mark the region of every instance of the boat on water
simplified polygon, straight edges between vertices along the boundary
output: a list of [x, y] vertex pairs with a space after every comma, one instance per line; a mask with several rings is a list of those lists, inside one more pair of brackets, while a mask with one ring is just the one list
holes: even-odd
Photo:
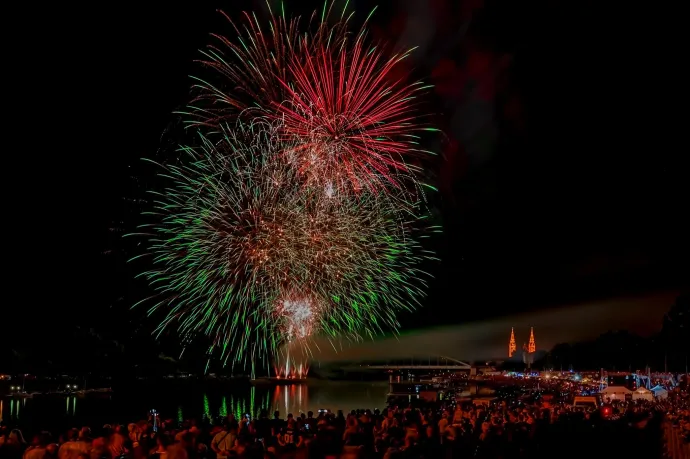
[[12, 398], [21, 399], [32, 398], [37, 393], [31, 392], [26, 392], [24, 384], [20, 386], [10, 386], [10, 393], [5, 396]]
[[58, 397], [81, 396], [87, 396], [110, 395], [112, 392], [112, 388], [86, 388], [87, 378], [84, 378], [84, 385], [82, 389], [79, 389], [79, 385], [71, 383], [46, 392], [27, 392], [25, 387], [27, 374], [23, 376], [22, 385], [10, 386], [10, 393], [5, 395], [7, 397], [19, 399], [24, 399], [38, 397]]
[[32, 397], [69, 397], [76, 396], [80, 397], [85, 396], [97, 396], [101, 395], [108, 396], [112, 393], [112, 388], [99, 388], [97, 389], [88, 389], [76, 390], [72, 389], [62, 390], [57, 390], [45, 392], [35, 392], [29, 395]]
[[28, 393], [24, 391], [16, 391], [18, 392], [13, 392], [9, 394], [6, 394], [6, 397], [21, 399], [33, 398], [35, 396], [33, 395], [38, 395], [38, 393]]

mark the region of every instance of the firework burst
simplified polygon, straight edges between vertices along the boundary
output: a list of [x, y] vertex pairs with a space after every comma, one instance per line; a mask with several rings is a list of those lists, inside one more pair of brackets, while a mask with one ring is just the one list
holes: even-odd
[[218, 130], [225, 123], [260, 115], [279, 120], [283, 128], [282, 134], [293, 147], [286, 154], [304, 182], [330, 188], [337, 192], [377, 191], [401, 187], [398, 178], [417, 174], [410, 158], [429, 153], [419, 148], [417, 134], [424, 129], [417, 114], [416, 96], [427, 87], [419, 83], [407, 83], [403, 77], [395, 76], [400, 65], [409, 55], [410, 51], [389, 55], [384, 44], [374, 45], [367, 35], [368, 18], [357, 34], [348, 32], [348, 17], [344, 10], [338, 15], [332, 11], [333, 3], [326, 2], [320, 16], [315, 12], [302, 32], [300, 18], [286, 19], [284, 12], [277, 17], [272, 11], [267, 27], [262, 27], [254, 14], [245, 13], [243, 23], [237, 24], [226, 16], [238, 38], [236, 43], [221, 35], [213, 35], [216, 44], [208, 47], [199, 62], [207, 71], [207, 79], [195, 78], [195, 99], [184, 114], [188, 123], [209, 130]]
[[222, 351], [223, 359], [252, 361], [275, 352], [284, 341], [306, 340], [315, 333], [331, 336], [348, 336], [354, 339], [397, 328], [396, 311], [411, 308], [423, 293], [423, 276], [417, 265], [426, 256], [413, 235], [418, 222], [416, 205], [393, 194], [361, 193], [346, 199], [323, 192], [322, 188], [306, 186], [296, 178], [297, 171], [283, 160], [286, 151], [294, 149], [281, 134], [281, 128], [262, 121], [223, 131], [223, 137], [212, 140], [202, 135], [197, 147], [184, 147], [179, 162], [162, 166], [169, 187], [156, 194], [155, 221], [145, 227], [154, 267], [143, 274], [157, 291], [151, 310], [163, 314], [160, 331], [175, 323], [182, 335], [207, 334]]
[[425, 287], [419, 261], [433, 257], [419, 246], [417, 233], [436, 230], [424, 226], [417, 166], [413, 165], [420, 153], [417, 136], [424, 128], [418, 119], [416, 97], [426, 87], [400, 78], [399, 66], [410, 53], [389, 54], [384, 45], [375, 46], [367, 37], [367, 20], [358, 33], [350, 34], [345, 10], [336, 15], [329, 0], [320, 14], [314, 13], [309, 21], [288, 18], [282, 10], [263, 27], [254, 14], [246, 13], [239, 24], [227, 18], [237, 36], [236, 42], [218, 34], [203, 54], [204, 78], [195, 78], [194, 98], [182, 115], [186, 135], [196, 135], [176, 160], [160, 166], [168, 187], [156, 193], [151, 223], [142, 227], [154, 266], [143, 274], [157, 293], [150, 299], [151, 314], [163, 314], [159, 332], [175, 324], [183, 338], [205, 333], [222, 352], [222, 360], [255, 362], [295, 343], [308, 351], [312, 335], [358, 339], [398, 327], [396, 312], [414, 307]]

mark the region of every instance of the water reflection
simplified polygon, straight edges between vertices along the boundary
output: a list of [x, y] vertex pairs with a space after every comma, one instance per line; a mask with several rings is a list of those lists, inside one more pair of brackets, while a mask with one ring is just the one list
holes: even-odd
[[275, 386], [273, 395], [271, 408], [266, 408], [270, 411], [279, 411], [282, 413], [297, 413], [309, 411], [317, 411], [309, 407], [309, 396], [308, 398], [309, 388], [305, 383], [298, 385], [291, 385]]
[[10, 400], [9, 421], [15, 421], [19, 419], [22, 408], [26, 405], [27, 399], [12, 399]]
[[385, 382], [377, 383], [311, 381], [307, 383], [282, 385], [209, 387], [203, 385], [178, 387], [173, 389], [159, 385], [118, 390], [107, 396], [38, 397], [26, 399], [6, 398], [0, 401], [0, 418], [11, 424], [32, 429], [60, 430], [83, 425], [95, 426], [110, 423], [126, 423], [145, 418], [151, 409], [157, 409], [163, 419], [172, 419], [178, 422], [191, 418], [214, 419], [232, 414], [238, 419], [246, 414], [256, 417], [263, 410], [270, 412], [279, 411], [282, 416], [323, 409], [350, 411], [359, 408], [384, 408], [389, 385]]
[[205, 392], [203, 395], [204, 416], [204, 417], [209, 419], [213, 418], [210, 408], [209, 400], [207, 395]]
[[220, 409], [219, 414], [221, 417], [225, 417], [228, 415], [227, 402], [227, 397], [223, 395]]
[[69, 416], [75, 416], [76, 414], [76, 405], [77, 397], [75, 396], [67, 396], [66, 398], [65, 396], [66, 404], [66, 415]]

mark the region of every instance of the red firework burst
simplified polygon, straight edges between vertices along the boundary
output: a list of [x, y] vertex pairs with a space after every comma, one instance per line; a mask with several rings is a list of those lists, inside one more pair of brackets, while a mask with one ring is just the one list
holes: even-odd
[[393, 73], [409, 52], [386, 57], [380, 49], [364, 49], [365, 33], [360, 33], [352, 43], [344, 42], [337, 47], [311, 46], [306, 41], [301, 44], [302, 52], [296, 54], [289, 67], [289, 79], [280, 79], [288, 99], [282, 103], [274, 103], [275, 116], [282, 123], [285, 135], [298, 142], [298, 146], [287, 153], [307, 182], [320, 182], [328, 186], [345, 187], [357, 191], [365, 188], [374, 190], [390, 184], [398, 187], [397, 174], [410, 172], [411, 167], [406, 161], [406, 157], [417, 152], [415, 131], [422, 129], [415, 114], [415, 97], [417, 92], [426, 88], [419, 83], [405, 84], [402, 78], [394, 79]]

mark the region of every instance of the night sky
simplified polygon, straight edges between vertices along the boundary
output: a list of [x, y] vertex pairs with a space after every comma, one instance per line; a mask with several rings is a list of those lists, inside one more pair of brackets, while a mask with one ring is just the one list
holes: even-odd
[[[429, 100], [442, 135], [428, 140], [428, 147], [440, 153], [439, 160], [430, 164], [428, 176], [442, 190], [433, 203], [446, 232], [433, 243], [443, 261], [428, 268], [435, 275], [424, 312], [400, 317], [406, 329], [491, 320], [499, 316], [577, 304], [598, 304], [609, 298], [651, 298], [648, 308], [666, 310], [671, 304], [654, 295], [660, 291], [671, 298], [690, 282], [687, 169], [680, 148], [666, 147], [667, 114], [655, 103], [664, 88], [645, 75], [658, 59], [642, 45], [650, 39], [632, 30], [612, 30], [609, 12], [574, 11], [558, 2], [534, 2], [529, 10], [518, 9], [515, 2], [485, 1], [384, 1], [374, 19], [373, 36], [405, 46], [420, 46], [411, 61], [416, 76], [437, 85]], [[119, 236], [139, 222], [136, 212], [137, 186], [151, 177], [138, 158], [153, 156], [160, 145], [162, 132], [175, 120], [171, 112], [185, 103], [197, 50], [209, 43], [208, 32], [231, 32], [215, 9], [220, 7], [232, 15], [244, 8], [262, 10], [262, 1], [169, 2], [159, 8], [124, 2], [92, 6], [90, 11], [45, 11], [34, 25], [37, 34], [20, 45], [17, 85], [6, 88], [15, 108], [5, 153], [11, 166], [5, 170], [7, 247], [6, 316], [13, 325], [1, 339], [28, 344], [46, 340], [59, 345], [61, 334], [77, 323], [123, 339], [135, 328], [128, 307], [147, 293], [123, 261], [137, 249]], [[349, 3], [365, 14], [375, 3], [359, 0]], [[645, 308], [636, 307], [633, 313], [644, 316]], [[150, 324], [136, 322], [144, 331]]]

